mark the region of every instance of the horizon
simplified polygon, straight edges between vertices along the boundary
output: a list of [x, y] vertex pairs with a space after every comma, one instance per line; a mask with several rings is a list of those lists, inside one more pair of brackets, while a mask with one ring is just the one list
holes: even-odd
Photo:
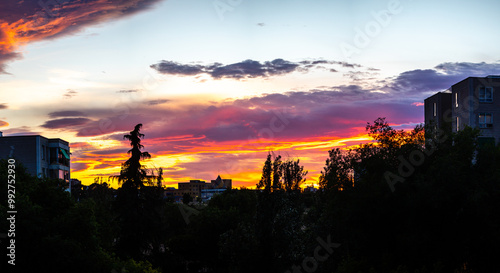
[[[152, 159], [142, 162], [149, 168], [163, 168], [164, 186], [177, 188], [177, 183], [198, 179], [209, 181], [218, 177], [232, 179], [234, 187], [254, 187], [259, 180], [267, 153], [273, 152], [287, 158], [299, 159], [308, 173], [305, 185], [316, 184], [330, 149], [348, 147], [371, 141], [365, 130], [366, 124], [384, 116], [395, 129], [409, 130], [424, 121], [424, 99], [466, 78], [500, 74], [500, 49], [496, 46], [500, 38], [492, 34], [500, 20], [496, 15], [500, 4], [490, 0], [463, 3], [402, 0], [345, 2], [335, 1], [295, 1], [284, 3], [277, 1], [203, 1], [123, 0], [113, 4], [95, 0], [84, 1], [59, 0], [50, 2], [4, 1], [0, 6], [0, 128], [5, 136], [32, 134], [69, 141], [71, 149], [71, 177], [81, 180], [84, 185], [92, 184], [95, 177], [116, 175], [127, 158], [128, 143], [122, 137], [142, 122], [144, 151], [151, 152]], [[470, 13], [479, 7], [482, 12]]]

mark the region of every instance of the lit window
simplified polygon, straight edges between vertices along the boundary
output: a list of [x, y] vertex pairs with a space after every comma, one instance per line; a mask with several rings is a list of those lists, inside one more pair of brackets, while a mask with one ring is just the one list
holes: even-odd
[[433, 116], [436, 117], [437, 115], [437, 104], [435, 103], [433, 103]]
[[456, 117], [456, 131], [458, 132], [460, 128], [459, 121], [459, 117]]
[[482, 128], [491, 128], [493, 127], [492, 114], [490, 113], [480, 113], [479, 116], [479, 127]]
[[458, 92], [456, 92], [455, 95], [455, 107], [457, 108], [459, 106], [458, 101]]
[[479, 101], [482, 102], [493, 102], [493, 88], [491, 87], [481, 87], [479, 90]]

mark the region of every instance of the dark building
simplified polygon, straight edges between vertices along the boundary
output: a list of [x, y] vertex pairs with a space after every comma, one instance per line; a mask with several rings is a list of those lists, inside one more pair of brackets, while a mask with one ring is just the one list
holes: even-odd
[[0, 158], [5, 159], [13, 158], [24, 166], [31, 175], [41, 177], [58, 178], [70, 182], [70, 150], [68, 142], [60, 139], [49, 139], [39, 135], [21, 136], [3, 136], [0, 131]]
[[434, 132], [438, 128], [448, 131], [451, 130], [452, 111], [451, 107], [452, 101], [452, 93], [448, 90], [443, 92], [439, 92], [432, 96], [427, 98], [424, 102], [425, 114], [425, 124], [429, 126], [433, 126]]
[[218, 189], [222, 189], [220, 188], [227, 189], [231, 189], [232, 187], [232, 179], [222, 179], [219, 174], [218, 176], [215, 180], [211, 180], [211, 188]]
[[[430, 97], [425, 100], [425, 119], [426, 125], [434, 124], [436, 127], [446, 131], [457, 132], [461, 130], [466, 126], [480, 129], [481, 133], [479, 142], [493, 142], [500, 143], [500, 76], [488, 76], [486, 77], [469, 77], [453, 85], [449, 90], [450, 93], [444, 92], [440, 92]], [[448, 115], [449, 109], [451, 107], [451, 116]], [[451, 100], [448, 98], [451, 94]]]
[[452, 95], [452, 132], [457, 132], [467, 126], [481, 129], [481, 137], [483, 141], [491, 141], [500, 142], [500, 76], [488, 76], [486, 77], [470, 77], [460, 82], [455, 84], [451, 87]]
[[180, 201], [184, 194], [186, 193], [190, 195], [195, 199], [199, 197], [204, 201], [210, 200], [214, 195], [219, 194], [226, 190], [232, 188], [232, 179], [223, 179], [219, 176], [215, 180], [211, 180], [211, 183], [207, 183], [202, 180], [191, 180], [188, 182], [184, 182], [178, 183], [178, 189], [173, 188], [169, 188], [165, 189], [164, 193], [165, 197], [169, 197], [173, 198], [177, 201]]

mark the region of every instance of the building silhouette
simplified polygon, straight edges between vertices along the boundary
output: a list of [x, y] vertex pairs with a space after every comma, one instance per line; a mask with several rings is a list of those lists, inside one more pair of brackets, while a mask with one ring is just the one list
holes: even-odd
[[435, 94], [425, 100], [425, 121], [426, 125], [435, 126], [435, 128], [456, 133], [467, 126], [480, 129], [480, 136], [479, 141], [483, 143], [500, 143], [500, 76], [489, 76], [485, 77], [469, 77], [451, 86], [449, 90]]
[[23, 165], [31, 175], [39, 177], [45, 177], [64, 180], [69, 183], [70, 179], [70, 148], [68, 142], [58, 138], [53, 139], [49, 139], [39, 135], [19, 136], [4, 136], [0, 131], [0, 158], [4, 159], [8, 159], [12, 158]]
[[443, 130], [451, 131], [452, 109], [451, 110], [452, 99], [452, 95], [451, 91], [447, 90], [446, 91], [437, 93], [432, 96], [427, 98], [424, 102], [425, 124], [432, 127], [433, 131], [436, 132], [438, 127]]
[[180, 182], [177, 189], [170, 187], [164, 190], [164, 195], [168, 198], [172, 198], [177, 201], [180, 201], [186, 192], [195, 200], [200, 197], [204, 201], [210, 200], [214, 196], [221, 193], [226, 190], [232, 188], [232, 179], [223, 179], [219, 176], [215, 179], [208, 183], [202, 180], [191, 180], [188, 182]]

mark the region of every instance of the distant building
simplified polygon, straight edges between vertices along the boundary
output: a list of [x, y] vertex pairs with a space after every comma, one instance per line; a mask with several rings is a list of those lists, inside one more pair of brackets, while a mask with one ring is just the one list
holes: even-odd
[[309, 192], [313, 193], [318, 191], [318, 189], [313, 186], [308, 186], [304, 188], [303, 191], [305, 192]]
[[215, 180], [211, 180], [211, 183], [208, 189], [203, 189], [201, 192], [201, 197], [203, 201], [207, 201], [211, 199], [216, 195], [221, 193], [228, 189], [232, 189], [232, 179], [222, 179], [219, 175]]
[[[450, 90], [451, 102], [447, 93], [439, 93], [430, 97], [425, 100], [425, 118], [426, 124], [434, 123], [438, 128], [453, 132], [457, 132], [461, 130], [466, 126], [480, 129], [481, 133], [479, 141], [484, 142], [500, 143], [500, 76], [488, 76], [486, 77], [469, 77], [451, 86]], [[451, 116], [448, 115], [449, 111], [447, 107], [451, 107]], [[451, 128], [447, 128], [448, 124]]]
[[21, 136], [4, 136], [0, 131], [0, 158], [6, 159], [13, 158], [24, 166], [31, 175], [39, 177], [45, 177], [65, 180], [68, 184], [70, 180], [70, 148], [68, 142], [58, 138], [54, 139], [49, 139], [39, 135]]
[[171, 187], [164, 190], [164, 196], [167, 198], [172, 198], [176, 201], [181, 200], [185, 193], [190, 195], [195, 201], [198, 197], [205, 201], [209, 200], [215, 195], [221, 193], [227, 189], [232, 189], [232, 179], [222, 179], [219, 175], [215, 180], [211, 180], [211, 183], [207, 183], [202, 180], [191, 180], [188, 182], [182, 182], [178, 183], [178, 189]]
[[208, 188], [209, 184], [208, 185], [205, 181], [199, 180], [189, 180], [191, 181], [187, 182], [178, 183], [178, 188], [180, 196], [182, 196], [186, 193], [190, 194], [193, 199], [196, 199], [197, 197], [201, 197], [201, 190], [204, 189]]
[[215, 180], [211, 180], [211, 187], [214, 188], [218, 188], [231, 189], [232, 187], [232, 179], [222, 179], [219, 174], [218, 176]]

